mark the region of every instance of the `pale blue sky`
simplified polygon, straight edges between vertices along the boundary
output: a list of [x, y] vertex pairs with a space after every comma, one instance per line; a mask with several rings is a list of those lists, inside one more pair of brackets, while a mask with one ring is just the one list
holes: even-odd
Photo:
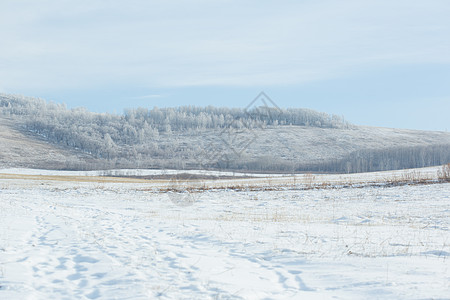
[[366, 125], [435, 130], [450, 130], [450, 2], [446, 0], [360, 0], [234, 1], [230, 0], [140, 1], [131, 0], [109, 1], [91, 0], [65, 1], [0, 0], [0, 92], [28, 95], [66, 103], [69, 107], [84, 106], [93, 111], [121, 113], [125, 107], [152, 106], [205, 105], [246, 107], [260, 91], [264, 91], [281, 107], [303, 107], [345, 116], [350, 122]]

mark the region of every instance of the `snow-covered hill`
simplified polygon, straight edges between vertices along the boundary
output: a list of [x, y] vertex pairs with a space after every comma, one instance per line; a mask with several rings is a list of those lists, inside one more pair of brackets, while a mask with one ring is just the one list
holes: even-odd
[[257, 108], [249, 111], [237, 108], [191, 107], [140, 109], [129, 110], [123, 115], [93, 113], [81, 108], [69, 110], [63, 105], [51, 103], [39, 99], [0, 94], [0, 167], [22, 167], [55, 169], [86, 170], [112, 168], [206, 169], [263, 172], [296, 172], [301, 171], [341, 173], [375, 171], [434, 166], [450, 162], [450, 133], [358, 126], [349, 124], [341, 118], [305, 109], [291, 109]]
[[[23, 167], [57, 169], [86, 169], [151, 167], [152, 168], [179, 168], [196, 169], [200, 168], [253, 170], [294, 172], [300, 166], [311, 166], [311, 171], [315, 171], [318, 165], [324, 165], [323, 171], [327, 171], [327, 164], [341, 160], [350, 160], [359, 155], [364, 159], [374, 155], [370, 151], [361, 155], [357, 151], [371, 150], [383, 152], [387, 157], [391, 156], [399, 161], [407, 155], [399, 157], [396, 153], [402, 149], [412, 149], [417, 148], [419, 153], [434, 152], [442, 153], [443, 158], [435, 164], [446, 163], [445, 157], [450, 156], [450, 133], [383, 128], [365, 127], [360, 126], [356, 127], [336, 129], [294, 126], [285, 126], [236, 132], [237, 139], [236, 145], [223, 140], [216, 130], [207, 130], [196, 133], [173, 133], [169, 136], [160, 135], [153, 143], [162, 149], [171, 149], [175, 147], [178, 152], [160, 152], [151, 154], [147, 157], [141, 156], [137, 159], [105, 160], [68, 147], [59, 146], [47, 142], [41, 137], [23, 131], [18, 123], [0, 116], [0, 167]], [[182, 150], [188, 145], [193, 149], [188, 156]], [[241, 141], [248, 141], [243, 148]], [[433, 153], [434, 157], [440, 156]], [[336, 171], [346, 172], [338, 169]]]
[[18, 167], [39, 168], [62, 169], [75, 169], [92, 164], [99, 164], [98, 160], [91, 156], [74, 150], [52, 144], [47, 142], [42, 138], [24, 131], [16, 121], [0, 115], [0, 167]]

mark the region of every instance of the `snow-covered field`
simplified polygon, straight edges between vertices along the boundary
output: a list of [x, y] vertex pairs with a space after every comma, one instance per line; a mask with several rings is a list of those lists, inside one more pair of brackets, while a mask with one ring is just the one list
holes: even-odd
[[[268, 190], [218, 189], [195, 192], [195, 203], [190, 206], [178, 206], [173, 203], [174, 192], [166, 192], [167, 183], [135, 181], [112, 182], [97, 180], [82, 182], [72, 178], [18, 177], [4, 175], [0, 180], [0, 299], [387, 299], [450, 299], [450, 183], [389, 187], [357, 185], [353, 188], [293, 189]], [[311, 184], [325, 181], [338, 183], [374, 182], [406, 174], [393, 172], [356, 175], [320, 175], [295, 178], [247, 179], [263, 184], [286, 184], [294, 180], [296, 184]], [[436, 169], [420, 173], [433, 175]]]

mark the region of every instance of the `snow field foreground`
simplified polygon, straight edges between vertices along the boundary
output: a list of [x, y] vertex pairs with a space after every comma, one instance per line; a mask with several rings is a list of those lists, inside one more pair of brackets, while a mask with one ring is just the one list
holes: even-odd
[[146, 183], [111, 183], [16, 179], [0, 179], [0, 299], [448, 299], [450, 294], [450, 183], [409, 186], [267, 191], [208, 190], [196, 194], [194, 206], [180, 207], [173, 204], [168, 194], [148, 187]]

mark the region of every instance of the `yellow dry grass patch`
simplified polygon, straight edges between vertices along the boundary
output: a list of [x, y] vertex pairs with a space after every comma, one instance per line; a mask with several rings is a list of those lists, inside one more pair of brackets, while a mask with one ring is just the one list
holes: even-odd
[[[34, 175], [12, 174], [6, 174], [0, 173], [0, 179], [8, 179], [29, 180], [52, 181], [78, 182], [83, 182], [106, 183], [149, 183], [150, 180], [134, 178], [114, 177], [90, 176], [73, 176], [51, 175]], [[150, 181], [153, 182], [158, 182], [156, 181]]]

